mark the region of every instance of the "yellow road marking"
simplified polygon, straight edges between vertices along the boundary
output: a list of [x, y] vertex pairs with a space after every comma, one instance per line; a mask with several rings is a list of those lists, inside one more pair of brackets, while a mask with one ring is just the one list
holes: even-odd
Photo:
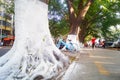
[[107, 75], [110, 75], [109, 71], [108, 71], [104, 68], [100, 62], [94, 61], [96, 62], [94, 62], [98, 69], [101, 74], [109, 76]]
[[[102, 75], [106, 75], [106, 76], [110, 75], [109, 71], [108, 71], [103, 67], [101, 62], [95, 61], [94, 62], [94, 63], [97, 67], [99, 71]], [[89, 56], [90, 57], [94, 55], [90, 53]]]

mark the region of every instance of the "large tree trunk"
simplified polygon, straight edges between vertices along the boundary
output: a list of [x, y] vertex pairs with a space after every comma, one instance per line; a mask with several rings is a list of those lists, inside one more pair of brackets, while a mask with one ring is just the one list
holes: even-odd
[[[77, 39], [80, 41], [84, 42], [83, 41], [84, 36], [81, 36], [85, 34], [80, 34], [79, 33], [81, 33], [81, 30], [83, 32], [85, 28], [81, 28], [81, 24], [83, 23], [85, 16], [87, 13], [87, 12], [89, 9], [93, 1], [94, 0], [88, 0], [86, 1], [86, 5], [83, 4], [83, 1], [85, 0], [81, 0], [78, 6], [78, 11], [75, 12], [73, 4], [74, 0], [67, 0], [68, 7], [69, 13], [69, 17], [70, 27], [70, 31], [69, 35], [75, 35], [76, 36], [76, 40]], [[80, 29], [77, 28], [80, 27]], [[80, 35], [78, 36], [78, 35], [78, 34]], [[79, 38], [77, 38], [77, 37], [79, 37]], [[77, 12], [79, 13], [76, 13]]]
[[35, 77], [39, 76], [39, 78], [49, 79], [50, 78], [56, 75], [60, 68], [62, 69], [64, 66], [68, 64], [68, 58], [59, 51], [54, 44], [52, 40], [48, 26], [48, 15], [47, 17], [48, 9], [48, 5], [38, 0], [15, 0], [15, 40], [14, 44], [12, 48], [7, 54], [0, 58], [0, 80], [31, 80], [35, 79]]
[[79, 41], [83, 43], [85, 42], [85, 38], [88, 32], [88, 29], [87, 31], [89, 24], [87, 23], [88, 22], [84, 20], [82, 24], [81, 25], [81, 30], [80, 30], [78, 35], [79, 37]]
[[77, 34], [77, 29], [78, 27], [76, 22], [76, 18], [75, 14], [76, 16], [73, 6], [73, 0], [67, 0], [68, 9], [69, 13], [69, 20], [70, 26], [70, 30], [69, 34], [75, 34], [73, 35]]

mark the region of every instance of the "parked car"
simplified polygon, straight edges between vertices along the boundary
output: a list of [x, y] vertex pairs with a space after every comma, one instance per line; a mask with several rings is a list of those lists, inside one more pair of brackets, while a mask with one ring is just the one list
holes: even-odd
[[120, 49], [120, 37], [117, 41], [113, 42], [112, 46], [110, 47], [117, 47], [118, 48], [119, 47]]
[[106, 41], [105, 43], [105, 47], [111, 47], [113, 44], [114, 43], [110, 41]]

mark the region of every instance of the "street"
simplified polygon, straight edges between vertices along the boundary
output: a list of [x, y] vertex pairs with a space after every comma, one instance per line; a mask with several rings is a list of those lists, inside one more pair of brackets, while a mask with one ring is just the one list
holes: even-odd
[[[72, 69], [73, 70], [69, 70], [66, 74], [62, 80], [120, 80], [120, 51], [112, 50], [96, 48], [97, 49], [91, 49], [87, 48], [85, 49], [85, 48], [83, 49], [84, 53], [79, 53], [79, 60], [75, 61], [68, 69]], [[71, 68], [72, 67], [74, 68]]]
[[5, 46], [7, 47], [3, 46], [1, 47], [0, 48], [0, 57], [4, 55], [5, 53], [9, 51], [11, 47], [9, 47]]
[[[77, 54], [77, 60], [72, 63], [68, 69], [67, 72], [69, 69], [69, 73], [68, 71], [68, 74], [64, 76], [62, 80], [120, 80], [120, 51], [114, 50], [105, 49], [99, 48], [94, 49], [88, 48], [84, 48], [83, 47], [82, 52], [81, 52]], [[11, 47], [1, 47], [0, 50], [0, 56], [4, 55], [7, 51], [9, 51]], [[70, 69], [71, 69], [70, 71], [69, 68]]]

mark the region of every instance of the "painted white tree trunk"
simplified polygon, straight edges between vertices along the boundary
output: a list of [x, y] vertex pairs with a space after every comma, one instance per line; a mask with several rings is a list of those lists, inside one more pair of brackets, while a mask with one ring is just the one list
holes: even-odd
[[52, 77], [56, 75], [59, 70], [60, 69], [61, 69], [66, 65], [68, 64], [68, 58], [59, 51], [54, 44], [51, 37], [48, 25], [48, 15], [47, 17], [48, 9], [48, 5], [38, 0], [15, 0], [15, 41], [13, 46], [11, 50], [5, 55], [0, 58], [0, 80], [32, 80], [36, 77], [38, 76], [42, 78], [47, 79]]
[[[78, 37], [77, 36], [79, 35], [69, 34], [67, 37], [66, 42], [67, 44], [72, 43], [74, 47], [73, 51], [74, 50], [77, 51], [81, 51], [82, 49], [80, 48], [83, 48], [83, 44], [79, 42]], [[63, 51], [65, 48], [64, 46]]]
[[[71, 41], [72, 44], [73, 42], [74, 50], [79, 51], [81, 51], [81, 49], [83, 46], [84, 45], [80, 42], [79, 41], [78, 35], [80, 30], [79, 26], [78, 29], [76, 33], [78, 34], [69, 34], [67, 37], [66, 42], [68, 45]], [[65, 48], [64, 46], [64, 48], [63, 51]]]

